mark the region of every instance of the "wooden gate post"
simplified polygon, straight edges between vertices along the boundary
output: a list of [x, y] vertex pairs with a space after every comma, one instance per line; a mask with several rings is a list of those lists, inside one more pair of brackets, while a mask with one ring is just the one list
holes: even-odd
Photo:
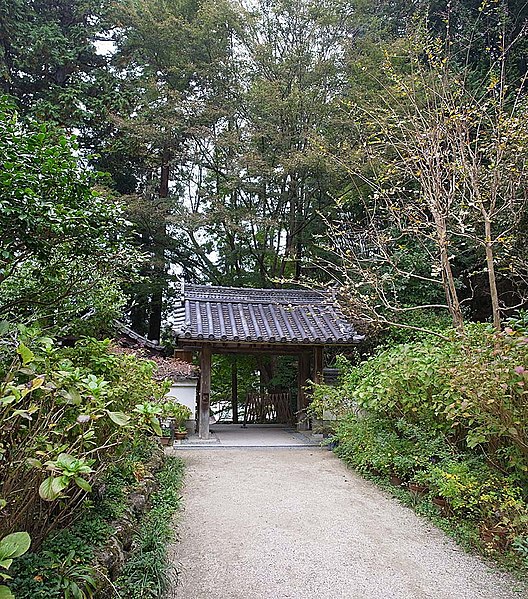
[[320, 384], [323, 379], [323, 347], [317, 345], [314, 349], [314, 360], [313, 375], [313, 379], [312, 379], [315, 384]]
[[199, 430], [199, 437], [206, 440], [210, 438], [209, 424], [211, 377], [211, 348], [205, 345], [201, 347], [200, 366], [201, 375], [200, 380], [200, 397]]
[[238, 384], [237, 361], [237, 357], [235, 354], [231, 367], [231, 393], [232, 415], [232, 422], [237, 425], [239, 421], [238, 406]]
[[310, 355], [305, 353], [299, 355], [298, 362], [298, 387], [297, 410], [297, 426], [298, 430], [308, 430], [309, 424], [306, 415], [306, 409], [308, 405], [308, 397], [305, 389], [304, 388], [310, 376]]

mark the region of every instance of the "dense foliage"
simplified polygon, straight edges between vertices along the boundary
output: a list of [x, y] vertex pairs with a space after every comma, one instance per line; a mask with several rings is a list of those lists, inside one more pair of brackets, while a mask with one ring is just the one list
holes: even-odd
[[94, 332], [119, 315], [124, 300], [119, 283], [134, 274], [139, 257], [126, 242], [126, 226], [121, 205], [109, 195], [94, 187], [95, 177], [77, 157], [75, 145], [65, 134], [45, 124], [21, 120], [14, 108], [2, 100], [0, 108], [0, 224], [3, 230], [0, 245], [0, 318], [26, 323], [38, 322], [51, 330], [71, 333], [83, 330]]
[[[324, 408], [339, 415], [335, 433], [338, 455], [361, 472], [385, 476], [394, 475], [404, 481], [424, 484], [431, 499], [440, 498], [446, 501], [449, 517], [481, 528], [481, 545], [490, 550], [503, 550], [523, 546], [528, 535], [528, 462], [526, 385], [528, 381], [528, 337], [523, 319], [510, 320], [510, 326], [499, 334], [486, 326], [472, 326], [464, 339], [452, 334], [449, 341], [431, 339], [397, 345], [381, 351], [358, 366], [342, 363], [344, 370], [342, 386], [336, 388], [318, 387], [312, 409], [313, 414], [321, 416]], [[490, 540], [485, 533], [490, 530], [501, 536]]]
[[[129, 355], [114, 355], [109, 343], [81, 337], [105, 338], [116, 319], [125, 316], [137, 331], [159, 340], [163, 317], [173, 309], [180, 277], [219, 284], [270, 287], [287, 284], [336, 285], [341, 302], [370, 336], [362, 351], [376, 354], [359, 365], [360, 353], [350, 354], [342, 388], [316, 387], [312, 412], [326, 408], [339, 414], [340, 454], [358, 469], [427, 483], [431, 497], [443, 497], [456, 521], [505, 528], [506, 544], [527, 557], [526, 502], [528, 436], [526, 399], [528, 338], [522, 319], [507, 323], [508, 316], [528, 302], [526, 155], [528, 144], [527, 78], [527, 4], [514, 0], [414, 3], [335, 0], [180, 0], [0, 1], [0, 141], [0, 485], [1, 535], [31, 529], [34, 549], [55, 529], [78, 517], [92, 487], [112, 463], [125, 459], [121, 448], [159, 429], [163, 386], [152, 381], [153, 364]], [[265, 360], [220, 358], [213, 364], [214, 401], [230, 397], [230, 378], [238, 368], [240, 398], [251, 388], [286, 389], [296, 386], [290, 359], [271, 357]], [[176, 502], [175, 480], [138, 538], [139, 551], [128, 575], [148, 594], [166, 586], [165, 574], [154, 565], [163, 551], [152, 531]], [[73, 584], [91, 589], [91, 573], [78, 567], [74, 540], [71, 554], [49, 552], [46, 572], [56, 571], [46, 592], [75, 592]], [[135, 591], [121, 580], [122, 591], [132, 597]], [[493, 322], [493, 330], [470, 323]]]
[[69, 522], [91, 488], [96, 477], [121, 455], [124, 441], [152, 430], [159, 432], [155, 401], [164, 395], [167, 387], [153, 380], [154, 363], [138, 359], [132, 355], [116, 355], [109, 351], [109, 343], [86, 339], [74, 349], [58, 349], [49, 338], [38, 337], [34, 339], [18, 336], [10, 342], [3, 342], [2, 349], [4, 362], [0, 417], [3, 423], [0, 435], [1, 464], [0, 469], [0, 496], [3, 500], [1, 531], [5, 533], [15, 530], [31, 530], [34, 546], [38, 545], [50, 531]]
[[99, 479], [97, 484], [98, 492], [93, 493], [85, 503], [80, 511], [74, 524], [52, 533], [44, 542], [40, 551], [29, 553], [16, 563], [12, 570], [13, 580], [10, 584], [18, 599], [61, 599], [65, 597], [92, 597], [96, 588], [108, 586], [108, 581], [104, 577], [109, 574], [94, 566], [97, 555], [116, 531], [115, 524], [123, 515], [127, 506], [127, 496], [134, 490], [145, 473], [145, 468], [153, 452], [154, 444], [143, 439], [138, 439], [131, 443], [126, 443], [123, 457], [119, 462], [112, 465]]

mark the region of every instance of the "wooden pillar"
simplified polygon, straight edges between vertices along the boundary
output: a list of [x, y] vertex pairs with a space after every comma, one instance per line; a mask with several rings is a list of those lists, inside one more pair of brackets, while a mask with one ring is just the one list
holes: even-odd
[[305, 353], [299, 355], [298, 362], [298, 380], [297, 419], [297, 424], [298, 430], [308, 430], [309, 426], [309, 423], [306, 417], [306, 409], [308, 405], [308, 396], [306, 391], [304, 388], [310, 376], [310, 355]]
[[239, 421], [238, 406], [238, 387], [237, 364], [237, 358], [238, 357], [234, 356], [231, 368], [231, 392], [232, 414], [232, 420], [236, 425]]
[[200, 386], [200, 399], [199, 422], [199, 437], [202, 439], [209, 439], [210, 435], [209, 430], [210, 395], [211, 381], [211, 348], [204, 345], [201, 350], [200, 371], [201, 371]]
[[323, 346], [318, 346], [314, 348], [314, 359], [313, 372], [312, 379], [315, 384], [320, 384], [323, 379]]

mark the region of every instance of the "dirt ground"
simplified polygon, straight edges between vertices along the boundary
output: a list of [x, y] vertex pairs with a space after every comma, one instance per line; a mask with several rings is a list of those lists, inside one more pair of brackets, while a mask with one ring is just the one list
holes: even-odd
[[172, 599], [417, 599], [528, 599], [527, 589], [509, 576], [490, 568], [479, 558], [467, 554], [439, 531], [370, 483], [351, 472], [329, 451], [319, 448], [252, 448], [185, 450], [177, 452], [186, 462], [185, 508], [178, 526], [180, 540], [171, 548], [172, 558], [181, 574], [168, 595]]

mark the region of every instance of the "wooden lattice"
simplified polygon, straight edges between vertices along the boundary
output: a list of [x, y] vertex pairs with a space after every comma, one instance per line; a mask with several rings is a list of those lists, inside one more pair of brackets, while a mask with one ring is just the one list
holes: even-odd
[[293, 414], [291, 406], [291, 396], [288, 391], [283, 393], [262, 394], [254, 393], [249, 393], [246, 398], [244, 417], [244, 425], [249, 424], [291, 424], [293, 421]]

